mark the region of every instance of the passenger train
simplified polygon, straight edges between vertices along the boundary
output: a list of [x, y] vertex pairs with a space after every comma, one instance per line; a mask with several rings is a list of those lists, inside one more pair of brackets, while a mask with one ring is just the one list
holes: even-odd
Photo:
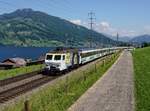
[[91, 50], [84, 50], [72, 49], [66, 50], [54, 51], [47, 53], [45, 57], [46, 71], [50, 71], [55, 72], [60, 71], [64, 71], [71, 68], [76, 67], [80, 65], [84, 64], [99, 58], [116, 52], [120, 50], [125, 49], [125, 47], [114, 47], [112, 48], [95, 49]]

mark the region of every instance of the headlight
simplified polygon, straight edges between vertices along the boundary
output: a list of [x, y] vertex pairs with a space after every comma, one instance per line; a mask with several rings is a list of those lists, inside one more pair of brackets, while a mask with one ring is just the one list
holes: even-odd
[[46, 64], [46, 66], [49, 66], [49, 64]]
[[60, 65], [61, 64], [57, 64], [56, 67], [59, 67]]
[[49, 66], [50, 64], [46, 62], [46, 64], [45, 62], [46, 66]]

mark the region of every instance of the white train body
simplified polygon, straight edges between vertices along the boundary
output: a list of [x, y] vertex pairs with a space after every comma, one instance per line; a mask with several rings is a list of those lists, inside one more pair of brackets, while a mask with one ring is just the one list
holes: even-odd
[[105, 48], [103, 49], [99, 49], [84, 51], [82, 51], [80, 55], [81, 55], [81, 63], [83, 64], [94, 60], [107, 55], [113, 53], [119, 49], [113, 48]]
[[67, 55], [65, 54], [55, 54], [49, 53], [47, 54], [46, 55], [45, 61], [46, 65], [46, 69], [51, 70], [53, 68], [57, 70], [61, 70], [59, 71], [66, 69], [67, 67], [66, 63], [64, 59], [66, 58], [63, 58]]
[[68, 69], [72, 67], [75, 67], [81, 64], [84, 64], [99, 58], [116, 52], [117, 51], [122, 50], [120, 49], [125, 49], [125, 47], [116, 47], [112, 48], [105, 48], [101, 49], [87, 50], [82, 51], [80, 50], [75, 50], [59, 51], [51, 52], [46, 54], [45, 58], [46, 70], [51, 71], [62, 71]]
[[79, 55], [78, 51], [74, 52], [76, 51], [57, 51], [55, 52], [47, 53], [45, 59], [46, 68], [47, 70], [58, 71], [62, 71], [69, 68], [78, 65], [76, 64], [80, 64], [79, 61], [80, 57], [79, 59]]

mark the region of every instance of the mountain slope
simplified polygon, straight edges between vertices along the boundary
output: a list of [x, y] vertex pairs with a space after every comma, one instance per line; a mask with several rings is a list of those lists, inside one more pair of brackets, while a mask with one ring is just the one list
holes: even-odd
[[[119, 36], [118, 41], [123, 42], [129, 42], [131, 39], [131, 37], [125, 36], [121, 37], [120, 38]], [[106, 35], [106, 36], [113, 40], [117, 41], [117, 37], [109, 35], [104, 34]]]
[[120, 37], [119, 40], [120, 41], [125, 42], [129, 42], [131, 39], [131, 37], [125, 36], [124, 37]]
[[[86, 28], [72, 23], [63, 19], [57, 17], [51, 16], [45, 13], [37, 11], [33, 11], [32, 9], [19, 9], [14, 12], [7, 14], [0, 15], [0, 40], [1, 38], [0, 44], [8, 45], [25, 46], [75, 46], [89, 46], [89, 40], [92, 41], [93, 45], [97, 45], [102, 43], [105, 44], [116, 44], [116, 42], [99, 33], [89, 30]], [[92, 39], [89, 39], [91, 34], [92, 32]]]
[[131, 41], [136, 43], [140, 43], [140, 44], [145, 42], [150, 43], [150, 35], [142, 35], [140, 36], [134, 37]]

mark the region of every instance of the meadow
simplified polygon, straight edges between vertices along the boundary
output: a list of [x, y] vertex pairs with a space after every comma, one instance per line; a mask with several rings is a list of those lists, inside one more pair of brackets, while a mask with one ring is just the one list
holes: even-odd
[[150, 47], [146, 47], [148, 48], [135, 49], [137, 50], [133, 51], [133, 55], [134, 67], [134, 76], [135, 80], [134, 78], [135, 84], [135, 99], [136, 107], [136, 111], [150, 111]]
[[11, 69], [5, 70], [0, 70], [0, 80], [1, 80], [12, 77], [23, 74], [28, 73], [42, 69], [44, 66], [45, 65], [41, 64], [39, 65], [25, 66], [23, 67]]

